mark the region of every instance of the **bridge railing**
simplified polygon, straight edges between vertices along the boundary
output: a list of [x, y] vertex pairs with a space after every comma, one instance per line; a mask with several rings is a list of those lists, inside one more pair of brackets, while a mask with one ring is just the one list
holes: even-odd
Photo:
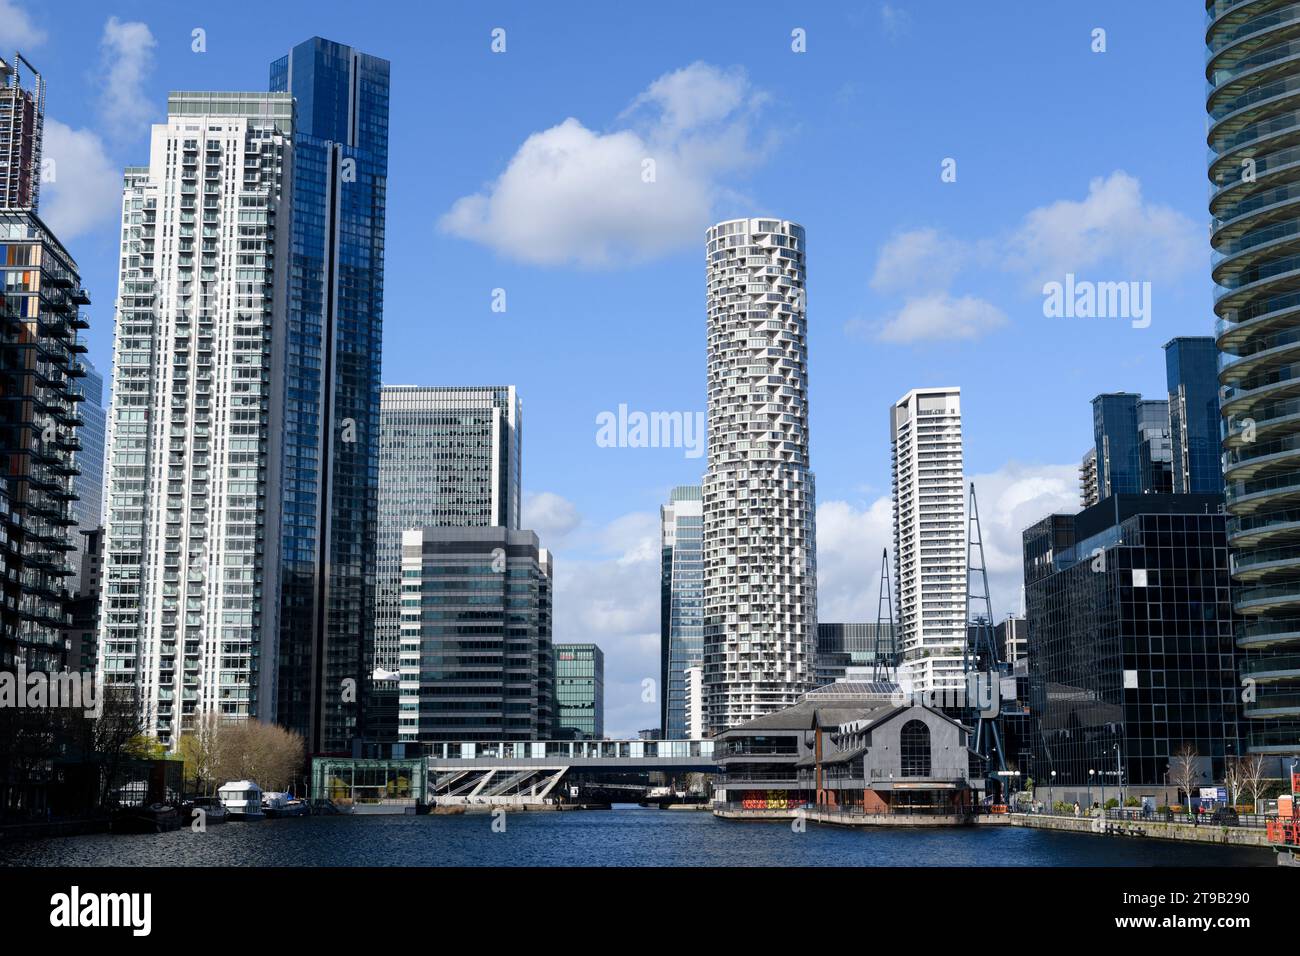
[[438, 762], [462, 760], [539, 760], [625, 759], [631, 760], [664, 759], [691, 761], [704, 761], [713, 759], [715, 740], [638, 740], [476, 742], [437, 742], [424, 744], [427, 757]]

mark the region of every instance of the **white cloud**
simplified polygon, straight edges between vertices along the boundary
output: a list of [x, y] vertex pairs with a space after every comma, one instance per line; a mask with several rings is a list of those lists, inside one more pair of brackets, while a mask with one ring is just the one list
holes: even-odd
[[522, 527], [537, 532], [543, 547], [553, 548], [580, 525], [581, 517], [575, 505], [560, 495], [550, 492], [526, 493], [522, 505]]
[[4, 51], [3, 56], [7, 59], [9, 54], [16, 49], [20, 52], [41, 45], [47, 38], [47, 33], [36, 25], [27, 12], [18, 6], [11, 0], [0, 0], [0, 48]]
[[[658, 78], [622, 113], [628, 127], [600, 133], [571, 117], [526, 139], [500, 176], [483, 191], [458, 199], [438, 223], [443, 232], [484, 244], [499, 253], [529, 263], [552, 265], [571, 262], [598, 267], [643, 261], [699, 241], [717, 202], [731, 193], [720, 183], [723, 176], [759, 162], [762, 151], [751, 143], [750, 122], [763, 101], [741, 70], [725, 71], [700, 62]], [[646, 160], [653, 160], [653, 182], [645, 181]]]
[[97, 227], [116, 220], [120, 217], [122, 182], [121, 170], [110, 160], [100, 139], [95, 133], [84, 129], [75, 130], [48, 116], [44, 124], [43, 162], [51, 165], [53, 181], [42, 182], [40, 215], [62, 241], [66, 242]]
[[968, 263], [971, 251], [969, 246], [932, 228], [920, 228], [900, 233], [891, 238], [880, 251], [871, 280], [872, 287], [883, 292], [912, 289], [927, 283], [945, 288]]
[[[1074, 513], [1079, 509], [1076, 465], [1029, 465], [1011, 461], [994, 472], [969, 476], [977, 491], [994, 620], [1020, 608], [1023, 579], [1021, 542], [1024, 529], [1052, 513]], [[892, 504], [889, 496], [880, 496], [864, 508], [844, 501], [824, 501], [817, 508], [818, 570], [818, 616], [821, 621], [873, 623], [877, 621], [881, 551], [890, 548], [891, 575], [896, 573], [892, 536]]]
[[117, 139], [130, 139], [140, 136], [157, 114], [144, 89], [144, 82], [153, 65], [153, 52], [157, 43], [146, 23], [140, 22], [122, 22], [115, 15], [106, 21], [100, 42], [102, 91], [99, 104], [101, 119], [109, 133]]
[[882, 341], [901, 344], [931, 340], [947, 341], [976, 339], [1006, 324], [1008, 320], [1002, 311], [987, 301], [971, 296], [955, 298], [947, 293], [940, 292], [907, 300], [901, 310], [882, 325], [877, 336]]
[[906, 32], [910, 27], [910, 16], [905, 10], [887, 2], [882, 4], [880, 12], [882, 29], [889, 38], [896, 39]]
[[[1022, 278], [1025, 293], [1040, 293], [1044, 281], [1061, 280], [1067, 272], [1085, 277], [1104, 267], [1108, 280], [1143, 281], [1174, 278], [1201, 264], [1203, 239], [1196, 225], [1179, 211], [1144, 200], [1139, 181], [1121, 170], [1091, 181], [1085, 199], [1062, 199], [1029, 211], [1010, 231], [965, 240], [928, 227], [903, 231], [890, 238], [878, 253], [870, 284], [880, 292], [904, 294], [906, 303], [894, 317], [874, 327], [881, 341], [906, 342], [939, 337], [975, 338], [1006, 323], [1006, 315], [994, 305], [973, 296], [954, 297], [948, 290], [961, 275], [994, 270]], [[871, 326], [859, 320], [845, 324], [850, 334]]]
[[1105, 262], [1131, 271], [1129, 278], [1146, 280], [1175, 275], [1204, 263], [1203, 234], [1190, 219], [1171, 208], [1144, 201], [1139, 180], [1118, 170], [1108, 177], [1091, 180], [1087, 197], [1082, 200], [1060, 200], [1029, 212], [1011, 237], [1005, 262], [1008, 269], [1027, 273], [1035, 285], [1068, 272], [1080, 273]]

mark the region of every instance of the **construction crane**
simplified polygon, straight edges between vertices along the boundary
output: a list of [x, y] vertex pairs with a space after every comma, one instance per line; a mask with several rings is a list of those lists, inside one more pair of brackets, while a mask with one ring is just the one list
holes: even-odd
[[[975, 487], [972, 481], [969, 494], [968, 529], [968, 552], [966, 590], [966, 639], [963, 645], [963, 666], [967, 684], [966, 715], [976, 730], [972, 749], [982, 758], [986, 773], [996, 767], [998, 776], [1005, 786], [1009, 774], [1004, 752], [1001, 719], [1000, 680], [1011, 673], [1010, 669], [1001, 659], [996, 642]], [[977, 701], [969, 699], [973, 683], [970, 677], [972, 673], [983, 677], [994, 691], [995, 714], [986, 714]]]
[[[894, 625], [892, 602], [892, 590], [889, 572], [888, 548], [883, 548], [882, 553], [882, 564], [872, 678], [873, 683], [893, 680], [893, 670], [896, 665], [895, 656]], [[886, 649], [886, 634], [888, 638], [888, 644]]]

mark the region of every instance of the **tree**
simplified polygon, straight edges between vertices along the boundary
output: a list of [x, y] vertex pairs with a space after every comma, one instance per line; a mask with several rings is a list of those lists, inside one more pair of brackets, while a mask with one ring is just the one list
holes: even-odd
[[1252, 804], [1257, 805], [1260, 798], [1260, 794], [1264, 789], [1267, 781], [1264, 774], [1265, 760], [1263, 754], [1255, 754], [1239, 758], [1242, 765], [1243, 788], [1251, 793]]
[[273, 791], [287, 789], [301, 769], [305, 758], [305, 748], [302, 736], [275, 725], [248, 720], [220, 724], [214, 731], [214, 779], [227, 780], [247, 779], [256, 782], [265, 790]]
[[1224, 784], [1229, 794], [1231, 804], [1235, 807], [1239, 802], [1240, 795], [1245, 786], [1247, 770], [1244, 765], [1247, 758], [1243, 757], [1238, 757], [1228, 761], [1225, 770]]
[[1198, 776], [1199, 757], [1195, 748], [1191, 743], [1185, 743], [1171, 759], [1169, 767], [1169, 778], [1177, 786], [1186, 793], [1188, 814], [1192, 814], [1192, 791]]
[[123, 762], [131, 757], [131, 742], [141, 736], [142, 726], [135, 692], [131, 687], [109, 685], [101, 689], [103, 703], [100, 715], [95, 719], [91, 734], [91, 748], [101, 762], [101, 784], [98, 805], [103, 806], [107, 803], [109, 791]]
[[215, 781], [218, 770], [217, 760], [221, 718], [215, 714], [205, 714], [198, 721], [194, 731], [181, 737], [178, 749], [184, 761], [186, 780], [190, 783], [193, 792], [200, 795], [210, 795], [211, 785]]

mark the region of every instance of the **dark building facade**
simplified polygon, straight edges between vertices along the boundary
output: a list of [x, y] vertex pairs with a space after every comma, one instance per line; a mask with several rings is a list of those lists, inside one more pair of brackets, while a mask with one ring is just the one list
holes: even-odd
[[1219, 497], [1211, 495], [1115, 495], [1075, 515], [1051, 515], [1026, 530], [1023, 537], [1029, 653], [1028, 667], [1031, 708], [1040, 729], [1034, 752], [1034, 777], [1043, 784], [1055, 770], [1055, 785], [1165, 786], [1170, 758], [1186, 743], [1195, 748], [1208, 779], [1222, 779], [1226, 760], [1244, 752], [1225, 525]]
[[1220, 453], [1218, 379], [1218, 356], [1213, 337], [1177, 337], [1164, 345], [1167, 373], [1169, 422], [1174, 493], [1221, 494], [1224, 489]]
[[555, 738], [555, 697], [551, 615], [552, 561], [533, 532], [499, 527], [428, 527], [405, 532], [402, 547], [402, 601], [398, 735], [401, 742], [476, 741], [525, 741]]
[[[277, 685], [277, 721], [305, 736], [309, 752], [345, 752], [359, 732], [369, 683], [367, 663], [373, 648], [383, 296], [389, 101], [389, 62], [315, 36], [270, 65], [270, 92], [290, 92], [295, 98], [292, 211], [282, 446], [283, 499], [281, 601]], [[348, 680], [355, 682], [351, 700], [339, 690]]]
[[22, 665], [29, 670], [58, 671], [67, 665], [66, 628], [71, 623], [68, 581], [74, 573], [71, 556], [79, 545], [73, 540], [76, 464], [79, 394], [74, 384], [85, 372], [79, 358], [87, 349], [79, 340], [79, 331], [87, 326], [79, 311], [89, 300], [80, 283], [76, 262], [32, 211], [0, 210], [0, 464], [0, 564], [0, 669]]
[[848, 679], [870, 679], [870, 672], [874, 666], [879, 648], [888, 667], [892, 668], [897, 660], [897, 652], [894, 645], [893, 628], [887, 624], [818, 622], [818, 633], [816, 672], [818, 686]]
[[1167, 401], [1146, 400], [1134, 393], [1107, 393], [1093, 399], [1096, 494], [1098, 499], [1117, 494], [1169, 493], [1173, 490], [1172, 451], [1169, 434], [1169, 409]]

